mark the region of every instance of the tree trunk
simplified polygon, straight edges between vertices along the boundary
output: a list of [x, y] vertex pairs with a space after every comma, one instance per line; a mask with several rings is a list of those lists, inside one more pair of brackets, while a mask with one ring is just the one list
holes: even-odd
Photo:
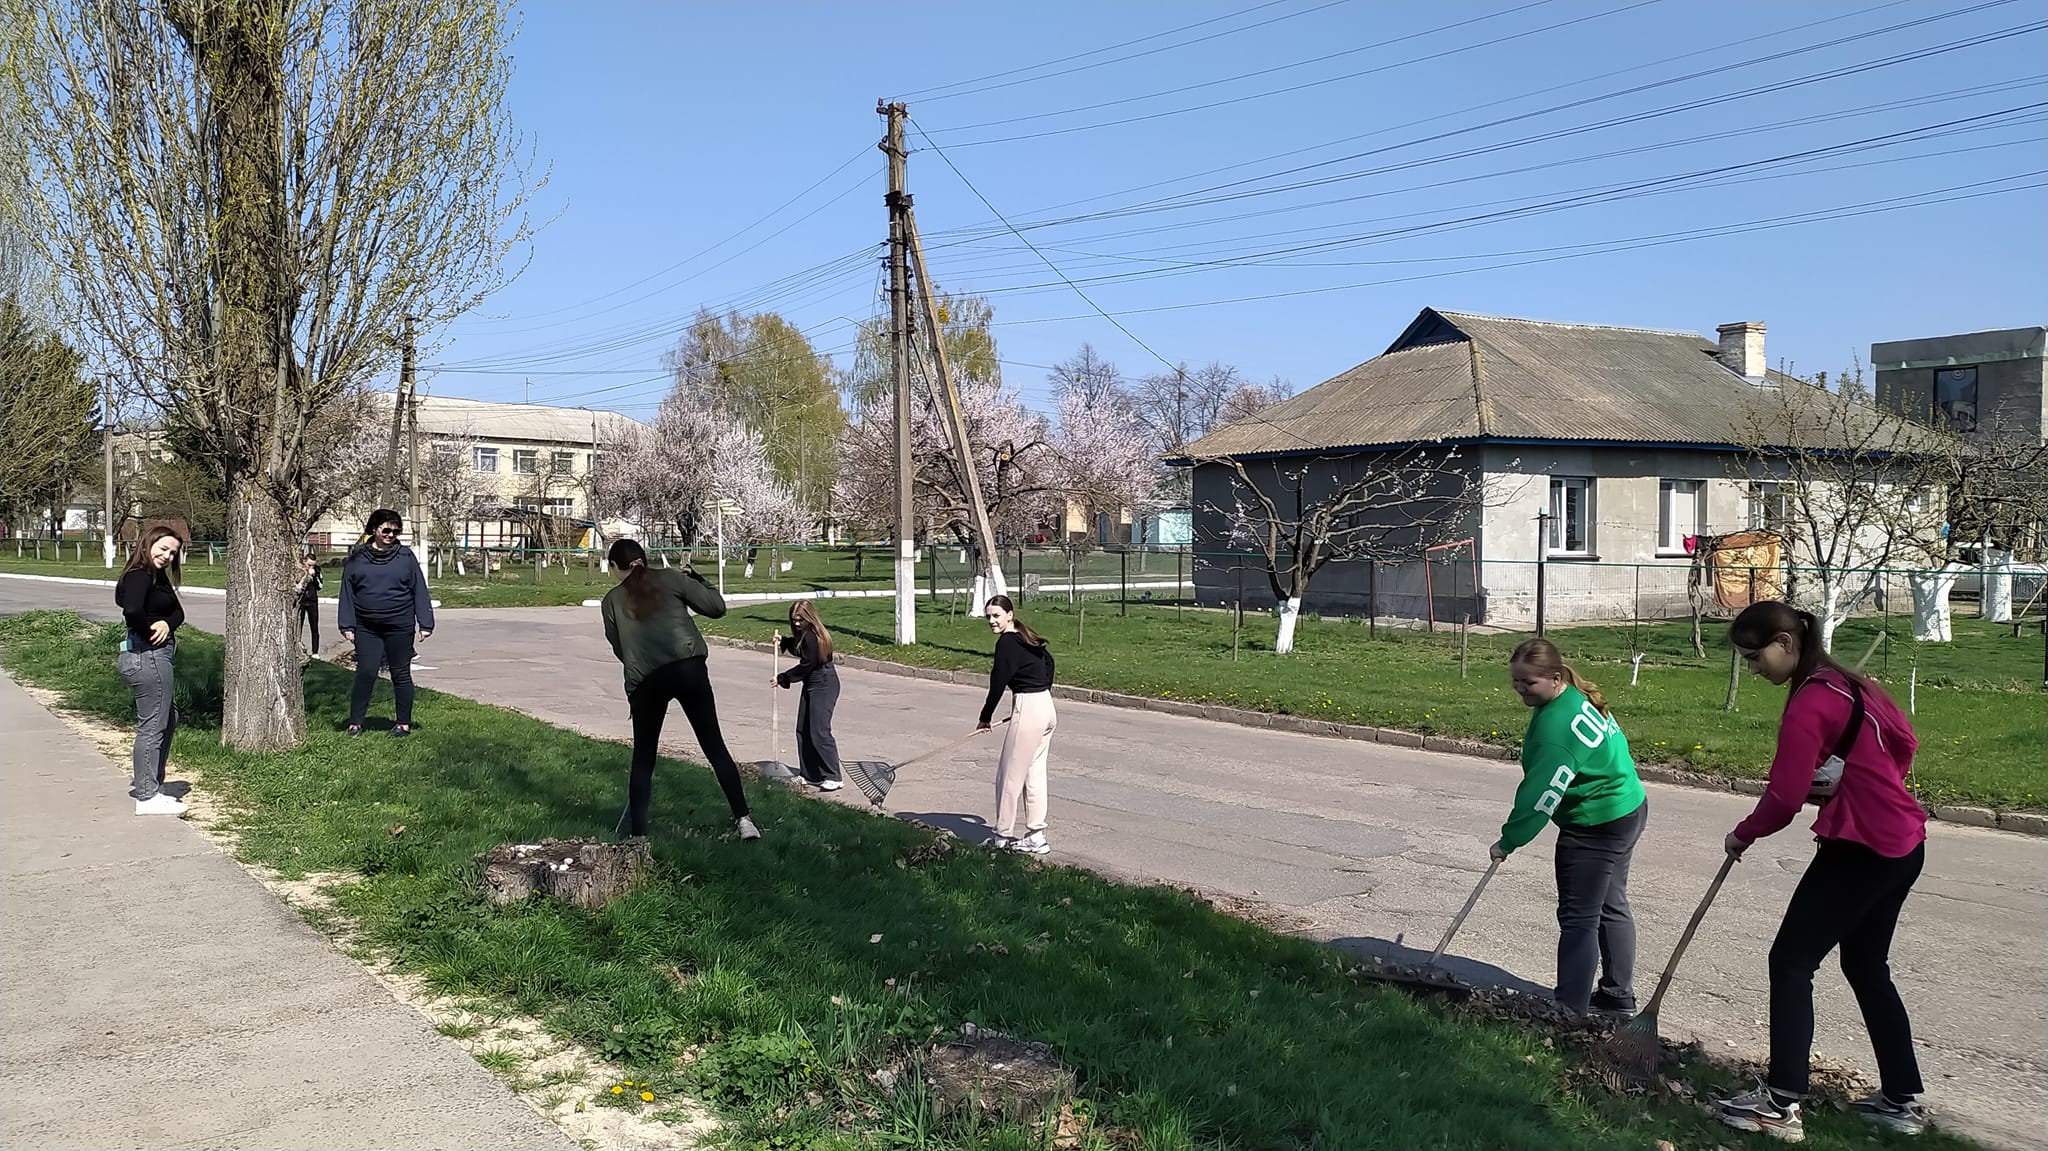
[[1821, 584], [1820, 610], [1816, 613], [1820, 627], [1820, 642], [1822, 650], [1831, 653], [1834, 635], [1846, 613], [1843, 608], [1843, 588], [1839, 574], [1831, 571], [1822, 575]]
[[238, 480], [230, 492], [230, 539], [227, 551], [226, 644], [223, 668], [223, 742], [242, 750], [280, 750], [297, 746], [305, 736], [303, 687], [297, 654], [296, 598], [297, 552], [289, 520], [254, 480]]
[[1287, 654], [1293, 652], [1296, 627], [1299, 619], [1302, 601], [1299, 595], [1288, 597], [1282, 601], [1278, 634], [1276, 642], [1276, 653]]

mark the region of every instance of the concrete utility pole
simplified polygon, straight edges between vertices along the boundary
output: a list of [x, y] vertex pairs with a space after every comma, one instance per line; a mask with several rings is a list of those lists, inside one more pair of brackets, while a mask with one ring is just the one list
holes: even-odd
[[115, 557], [116, 512], [114, 505], [114, 446], [115, 424], [111, 375], [103, 378], [103, 441], [104, 493], [102, 523], [104, 565], [109, 571], [114, 567]]
[[[912, 210], [906, 208], [905, 223], [909, 248], [933, 357], [937, 406], [948, 431], [962, 482], [964, 500], [971, 513], [985, 571], [976, 574], [985, 581], [987, 595], [1005, 595], [1007, 591], [996, 543], [979, 484], [973, 446], [970, 442], [946, 357], [934, 294]], [[984, 604], [976, 603], [973, 608], [978, 612]]]
[[[392, 415], [391, 431], [379, 503], [383, 508], [393, 508], [398, 498], [398, 464], [400, 443], [410, 411], [414, 384], [414, 355], [415, 345], [413, 316], [404, 317], [401, 338], [402, 361], [398, 392]], [[364, 535], [358, 542], [368, 540]]]
[[887, 134], [880, 146], [888, 158], [888, 187], [885, 200], [889, 213], [889, 248], [892, 370], [895, 405], [896, 536], [895, 579], [895, 641], [901, 645], [916, 644], [916, 539], [914, 518], [911, 390], [909, 380], [908, 218], [911, 200], [906, 188], [905, 104], [878, 101], [877, 112], [887, 118]]

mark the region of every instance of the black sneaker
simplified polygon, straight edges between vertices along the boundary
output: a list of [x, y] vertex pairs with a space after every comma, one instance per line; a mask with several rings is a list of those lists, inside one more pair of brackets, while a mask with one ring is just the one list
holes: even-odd
[[395, 738], [408, 737], [411, 733], [411, 729], [409, 724], [396, 724], [390, 731], [390, 735]]
[[1851, 1111], [1871, 1123], [1899, 1134], [1911, 1136], [1923, 1133], [1928, 1125], [1926, 1109], [1916, 1101], [1908, 1100], [1903, 1103], [1894, 1103], [1880, 1091], [1850, 1104]]
[[1622, 1020], [1633, 1019], [1638, 1013], [1638, 1009], [1633, 999], [1624, 999], [1595, 991], [1589, 1002], [1589, 1012], [1596, 1015]]

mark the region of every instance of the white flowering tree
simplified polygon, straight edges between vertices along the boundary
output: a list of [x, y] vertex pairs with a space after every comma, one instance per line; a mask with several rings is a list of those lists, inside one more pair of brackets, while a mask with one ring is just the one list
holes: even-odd
[[1059, 467], [1059, 482], [1068, 497], [1093, 512], [1130, 512], [1135, 518], [1155, 503], [1161, 481], [1161, 464], [1151, 437], [1133, 432], [1139, 426], [1136, 408], [1129, 394], [1119, 388], [1090, 391], [1074, 388], [1064, 390], [1059, 397], [1058, 428], [1055, 444]]

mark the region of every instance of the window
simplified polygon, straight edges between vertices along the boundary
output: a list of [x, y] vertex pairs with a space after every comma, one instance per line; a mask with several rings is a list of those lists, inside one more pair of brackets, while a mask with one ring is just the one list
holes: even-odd
[[1936, 410], [1942, 420], [1954, 431], [1963, 432], [1975, 431], [1977, 424], [1978, 394], [1978, 368], [1972, 367], [1936, 370], [1934, 377], [1934, 397]]
[[547, 514], [564, 518], [574, 518], [575, 510], [573, 499], [556, 499], [547, 503], [543, 509]]
[[445, 442], [434, 442], [431, 447], [431, 460], [437, 468], [453, 468], [460, 457], [460, 450], [457, 445]]
[[513, 473], [530, 475], [538, 473], [538, 451], [531, 449], [516, 449], [513, 453]]
[[1791, 520], [1789, 500], [1780, 483], [1767, 481], [1751, 484], [1747, 498], [1747, 526], [1753, 530], [1764, 530], [1783, 533]]
[[1550, 486], [1549, 550], [1553, 553], [1584, 555], [1591, 552], [1592, 498], [1595, 480], [1581, 477], [1553, 477]]
[[1705, 483], [1699, 480], [1661, 480], [1659, 494], [1659, 523], [1657, 550], [1661, 553], [1684, 553], [1686, 537], [1695, 537], [1705, 534], [1703, 528]]
[[553, 451], [551, 455], [551, 468], [554, 473], [560, 475], [567, 475], [573, 473], [575, 453], [570, 451]]
[[473, 450], [473, 458], [474, 470], [481, 473], [496, 473], [498, 469], [498, 448], [478, 447]]

